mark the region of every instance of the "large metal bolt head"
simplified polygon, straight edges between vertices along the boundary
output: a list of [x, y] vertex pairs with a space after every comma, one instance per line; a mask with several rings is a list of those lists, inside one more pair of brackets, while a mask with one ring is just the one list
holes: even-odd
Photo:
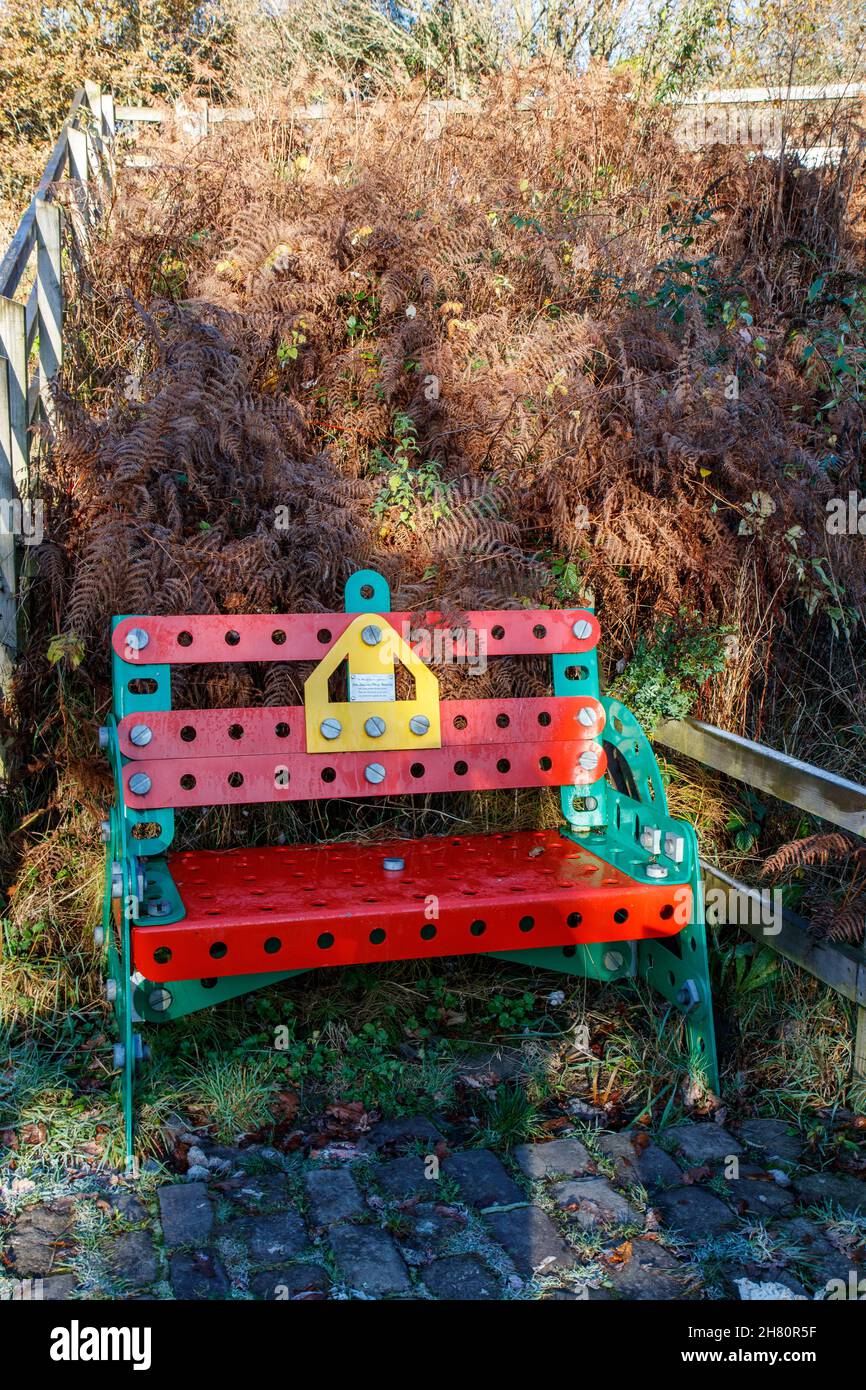
[[688, 1012], [695, 1008], [700, 1002], [700, 994], [696, 982], [692, 979], [687, 979], [677, 992], [676, 997], [676, 1002], [679, 1007]]
[[666, 832], [664, 836], [664, 851], [665, 855], [673, 860], [676, 864], [680, 864], [683, 860], [685, 855], [685, 840], [684, 836], [671, 832]]
[[112, 898], [117, 899], [121, 898], [123, 894], [123, 871], [121, 863], [115, 860], [111, 866], [111, 894]]
[[113, 1047], [113, 1065], [116, 1070], [122, 1069], [125, 1064], [125, 1046], [121, 1043], [115, 1043]]
[[606, 970], [610, 972], [614, 972], [622, 968], [624, 964], [624, 956], [619, 951], [606, 951], [603, 957], [603, 965]]
[[373, 646], [377, 645], [382, 639], [382, 630], [377, 624], [369, 624], [362, 629], [361, 636], [363, 641], [366, 645]]
[[376, 763], [371, 763], [365, 767], [365, 777], [369, 784], [379, 784], [385, 779], [386, 773], [386, 769], [382, 764]]
[[151, 789], [152, 784], [151, 779], [146, 773], [140, 772], [136, 772], [130, 777], [128, 785], [129, 789], [132, 794], [142, 796], [147, 794]]
[[116, 979], [110, 977], [105, 980], [105, 995], [107, 1002], [112, 1003], [116, 1002], [118, 991], [118, 987]]
[[155, 1012], [164, 1012], [171, 1008], [173, 1001], [173, 997], [170, 991], [164, 988], [155, 988], [148, 994], [148, 1006]]
[[146, 911], [148, 916], [157, 916], [166, 915], [170, 910], [170, 903], [167, 899], [156, 898], [146, 901]]
[[111, 834], [111, 830], [110, 821], [106, 820], [102, 820], [100, 823], [100, 839], [103, 844], [107, 844], [110, 842]]
[[579, 619], [574, 622], [572, 629], [573, 634], [578, 640], [583, 640], [589, 637], [592, 631], [592, 625], [587, 619]]
[[100, 726], [98, 730], [98, 745], [101, 750], [106, 750], [109, 745], [109, 731], [107, 726]]
[[404, 858], [395, 857], [391, 858], [385, 858], [383, 861], [383, 867], [386, 871], [393, 872], [402, 871], [405, 867], [405, 862]]
[[649, 825], [642, 829], [640, 836], [640, 844], [647, 852], [654, 855], [659, 853], [661, 849], [661, 830], [657, 827]]
[[131, 730], [130, 735], [130, 740], [132, 744], [138, 747], [143, 747], [149, 744], [153, 737], [151, 728], [144, 724], [135, 724]]
[[417, 736], [423, 736], [429, 731], [430, 725], [430, 719], [425, 715], [421, 714], [412, 716], [409, 722], [409, 728], [412, 733]]
[[326, 718], [320, 722], [320, 732], [323, 737], [330, 740], [338, 738], [342, 731], [342, 726], [340, 721], [335, 718]]
[[376, 738], [380, 737], [386, 732], [386, 725], [384, 719], [378, 716], [371, 716], [365, 721], [364, 728], [366, 733], [369, 737]]
[[668, 875], [668, 871], [666, 867], [660, 864], [652, 862], [646, 865], [646, 873], [648, 877], [656, 879], [665, 879]]
[[585, 727], [590, 727], [594, 725], [596, 721], [596, 716], [594, 712], [590, 707], [584, 706], [577, 712], [577, 719], [580, 724]]
[[133, 651], [139, 651], [144, 649], [149, 643], [149, 636], [145, 629], [138, 628], [134, 628], [129, 630], [126, 636], [126, 646]]
[[596, 770], [599, 760], [598, 754], [592, 750], [587, 750], [580, 754], [578, 761], [581, 768], [588, 771]]

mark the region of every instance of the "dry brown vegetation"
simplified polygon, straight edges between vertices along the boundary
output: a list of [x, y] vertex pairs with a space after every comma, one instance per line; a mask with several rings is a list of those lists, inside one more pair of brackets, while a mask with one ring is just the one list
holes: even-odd
[[[731, 148], [691, 156], [674, 145], [663, 108], [635, 109], [612, 79], [549, 78], [545, 97], [525, 109], [538, 75], [489, 84], [479, 113], [431, 117], [422, 93], [304, 126], [274, 102], [251, 125], [221, 129], [193, 147], [166, 131], [150, 148], [151, 167], [122, 172], [108, 216], [78, 246], [90, 292], [76, 298], [55, 443], [42, 474], [49, 515], [34, 594], [32, 637], [18, 683], [30, 769], [25, 820], [9, 847], [21, 905], [34, 881], [70, 858], [70, 835], [87, 857], [109, 785], [93, 751], [96, 725], [108, 706], [108, 631], [112, 614], [324, 610], [340, 606], [346, 575], [368, 564], [389, 576], [397, 607], [555, 605], [594, 592], [610, 676], [643, 634], [650, 651], [660, 618], [726, 647], [713, 679], [694, 679], [702, 715], [852, 773], [862, 758], [863, 538], [826, 533], [826, 500], [863, 488], [863, 407], [859, 391], [833, 374], [828, 348], [844, 310], [841, 297], [862, 283], [862, 176], [856, 159], [824, 172], [779, 165]], [[294, 702], [304, 670], [288, 666], [201, 673], [178, 687], [179, 701]], [[535, 690], [540, 676], [531, 664], [493, 663], [471, 694]], [[340, 829], [335, 813], [315, 811], [314, 835]], [[225, 834], [250, 833], [252, 822], [226, 817]], [[297, 818], [288, 831], [309, 839], [312, 828]]]

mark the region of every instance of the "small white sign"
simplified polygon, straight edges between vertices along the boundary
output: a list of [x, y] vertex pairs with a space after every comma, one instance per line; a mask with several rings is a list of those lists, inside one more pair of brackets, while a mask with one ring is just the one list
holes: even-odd
[[394, 673], [363, 673], [349, 674], [349, 698], [351, 702], [395, 701], [396, 697], [396, 682]]

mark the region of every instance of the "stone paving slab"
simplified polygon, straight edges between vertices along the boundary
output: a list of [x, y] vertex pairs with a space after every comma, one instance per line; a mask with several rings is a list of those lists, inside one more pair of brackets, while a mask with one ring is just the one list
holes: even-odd
[[117, 1235], [113, 1240], [109, 1256], [109, 1263], [114, 1275], [126, 1285], [132, 1288], [145, 1288], [157, 1280], [159, 1268], [158, 1256], [151, 1232], [144, 1230], [138, 1230]]
[[796, 1163], [801, 1156], [803, 1145], [799, 1136], [790, 1125], [783, 1121], [771, 1118], [752, 1118], [742, 1122], [739, 1129], [740, 1139], [750, 1148], [759, 1150], [769, 1158], [787, 1162]]
[[309, 1238], [304, 1221], [296, 1210], [290, 1210], [279, 1213], [261, 1216], [250, 1222], [245, 1232], [248, 1238], [250, 1252], [254, 1261], [263, 1264], [274, 1264], [304, 1254], [309, 1249]]
[[418, 1194], [435, 1193], [437, 1183], [426, 1176], [426, 1167], [424, 1159], [420, 1156], [408, 1155], [378, 1165], [373, 1171], [373, 1182], [388, 1197], [397, 1201], [402, 1201]]
[[47, 1275], [68, 1256], [67, 1243], [73, 1220], [71, 1203], [51, 1205], [41, 1205], [27, 1208], [14, 1223], [7, 1241], [16, 1277]]
[[733, 1213], [716, 1195], [696, 1185], [666, 1190], [655, 1197], [653, 1204], [661, 1219], [663, 1226], [692, 1243], [699, 1243], [734, 1229], [738, 1223]]
[[216, 1298], [221, 1299], [229, 1295], [229, 1285], [225, 1270], [217, 1257], [205, 1252], [191, 1252], [181, 1251], [172, 1255], [170, 1262], [170, 1279], [175, 1298], [179, 1300], [194, 1301]]
[[443, 1175], [456, 1180], [465, 1201], [479, 1209], [495, 1206], [505, 1206], [526, 1201], [526, 1194], [510, 1176], [500, 1159], [489, 1150], [477, 1149], [458, 1153], [445, 1160], [442, 1166]]
[[830, 1201], [848, 1215], [866, 1214], [866, 1183], [852, 1176], [838, 1173], [819, 1172], [809, 1174], [795, 1180], [795, 1190], [801, 1202], [807, 1205], [818, 1205]]
[[423, 1270], [423, 1282], [436, 1299], [454, 1301], [485, 1301], [496, 1300], [501, 1297], [500, 1281], [480, 1257], [472, 1254], [463, 1254], [438, 1259]]
[[163, 1185], [159, 1188], [157, 1194], [163, 1233], [167, 1247], [173, 1247], [206, 1242], [211, 1232], [213, 1224], [213, 1213], [207, 1188], [203, 1183]]
[[509, 1211], [491, 1212], [485, 1216], [485, 1221], [493, 1237], [505, 1250], [520, 1273], [530, 1277], [537, 1270], [546, 1274], [573, 1267], [576, 1258], [547, 1214], [537, 1206], [527, 1206]]
[[407, 1269], [391, 1236], [378, 1228], [341, 1223], [330, 1229], [329, 1238], [340, 1271], [350, 1287], [370, 1296], [379, 1297], [390, 1294], [408, 1293], [412, 1288]]
[[524, 1174], [531, 1179], [541, 1179], [554, 1176], [569, 1177], [579, 1177], [595, 1171], [597, 1166], [584, 1145], [575, 1139], [560, 1139], [542, 1143], [523, 1144], [514, 1149], [514, 1158]]
[[606, 1179], [597, 1177], [588, 1179], [572, 1180], [556, 1184], [551, 1189], [551, 1195], [559, 1208], [564, 1211], [584, 1230], [602, 1229], [611, 1226], [635, 1223], [642, 1224], [642, 1216], [630, 1206], [625, 1197], [614, 1189]]
[[643, 1238], [630, 1241], [627, 1258], [609, 1266], [609, 1274], [615, 1291], [619, 1297], [640, 1301], [676, 1299], [695, 1295], [698, 1282], [691, 1268], [683, 1264], [659, 1243], [650, 1239]]
[[283, 1301], [302, 1300], [312, 1295], [325, 1296], [330, 1286], [330, 1279], [324, 1267], [319, 1263], [304, 1262], [261, 1272], [252, 1276], [249, 1282], [249, 1290], [256, 1298], [272, 1301]]
[[727, 1157], [742, 1154], [743, 1146], [722, 1127], [712, 1122], [700, 1122], [680, 1125], [667, 1131], [665, 1136], [672, 1144], [676, 1152], [690, 1163], [695, 1164], [723, 1162]]
[[675, 1161], [642, 1131], [601, 1134], [598, 1139], [599, 1149], [614, 1162], [615, 1180], [624, 1186], [640, 1184], [650, 1190], [682, 1184], [683, 1172]]
[[306, 1187], [311, 1219], [317, 1226], [329, 1226], [341, 1221], [358, 1217], [365, 1212], [365, 1204], [353, 1176], [345, 1169], [320, 1169], [309, 1171], [306, 1175]]

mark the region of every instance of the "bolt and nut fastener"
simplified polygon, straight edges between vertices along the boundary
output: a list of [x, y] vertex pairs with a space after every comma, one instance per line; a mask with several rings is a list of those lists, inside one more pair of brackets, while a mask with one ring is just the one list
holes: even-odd
[[377, 645], [382, 639], [382, 632], [381, 628], [374, 624], [369, 624], [362, 629], [361, 636], [363, 641], [366, 645], [373, 646]]
[[107, 844], [110, 842], [111, 832], [110, 822], [107, 820], [102, 820], [100, 823], [100, 839], [103, 844]]
[[130, 777], [128, 785], [129, 789], [132, 794], [142, 796], [147, 794], [151, 789], [152, 783], [151, 779], [146, 773], [140, 772], [136, 772]]
[[145, 906], [147, 915], [152, 916], [159, 916], [166, 915], [170, 911], [171, 905], [168, 900], [160, 898], [155, 898], [147, 901]]
[[577, 712], [577, 719], [579, 723], [585, 727], [592, 727], [596, 722], [596, 714], [590, 707], [584, 706]]
[[108, 1003], [113, 1003], [117, 1000], [118, 987], [116, 979], [110, 977], [105, 980], [105, 997]]
[[614, 951], [608, 951], [604, 954], [602, 964], [607, 971], [614, 972], [622, 968], [625, 962], [624, 957], [620, 952]]
[[649, 853], [655, 855], [659, 854], [661, 850], [661, 831], [657, 826], [648, 825], [643, 828], [640, 835], [640, 843], [643, 849]]
[[155, 1012], [164, 1012], [171, 1008], [173, 1001], [173, 997], [170, 991], [165, 988], [155, 988], [148, 994], [148, 1006]]
[[583, 640], [589, 637], [592, 631], [592, 625], [587, 619], [577, 619], [572, 627], [573, 634], [578, 640]]
[[369, 737], [378, 738], [382, 736], [386, 730], [385, 720], [378, 716], [371, 716], [365, 721], [364, 728], [366, 733]]
[[412, 733], [417, 736], [423, 736], [429, 731], [430, 725], [430, 719], [425, 715], [414, 715], [409, 722], [409, 728]]
[[133, 628], [126, 634], [126, 645], [130, 650], [137, 651], [143, 650], [149, 644], [149, 636], [146, 630], [139, 628]]
[[700, 994], [696, 982], [692, 979], [687, 979], [677, 992], [676, 997], [676, 1002], [678, 1006], [688, 1012], [697, 1006], [700, 1002]]
[[123, 893], [123, 869], [121, 863], [115, 860], [111, 865], [111, 898], [116, 899], [122, 898]]
[[382, 764], [376, 763], [371, 763], [365, 767], [365, 777], [369, 784], [378, 784], [384, 781], [386, 774], [386, 769]]
[[135, 724], [131, 730], [130, 735], [130, 740], [132, 744], [138, 747], [143, 747], [149, 744], [153, 736], [152, 731], [146, 724]]
[[599, 760], [598, 754], [591, 750], [587, 750], [580, 754], [578, 760], [579, 766], [585, 770], [591, 771], [597, 768]]
[[115, 1043], [113, 1046], [113, 1063], [114, 1069], [119, 1070], [123, 1068], [125, 1064], [125, 1046], [121, 1043]]
[[320, 724], [320, 732], [323, 737], [330, 740], [338, 738], [342, 731], [342, 726], [340, 721], [335, 718], [326, 718]]
[[654, 862], [652, 862], [646, 865], [646, 873], [648, 877], [656, 879], [665, 879], [668, 875], [668, 871], [666, 867]]
[[107, 726], [100, 726], [98, 730], [98, 745], [100, 750], [106, 750], [109, 745], [109, 731]]
[[684, 836], [671, 832], [666, 832], [664, 836], [664, 853], [677, 864], [681, 863], [685, 856], [685, 840]]
[[599, 802], [597, 798], [592, 796], [585, 798], [584, 805], [586, 811], [594, 811], [598, 809]]
[[93, 936], [94, 944], [98, 947], [102, 947], [105, 942], [105, 931], [103, 926], [99, 925], [93, 928]]

